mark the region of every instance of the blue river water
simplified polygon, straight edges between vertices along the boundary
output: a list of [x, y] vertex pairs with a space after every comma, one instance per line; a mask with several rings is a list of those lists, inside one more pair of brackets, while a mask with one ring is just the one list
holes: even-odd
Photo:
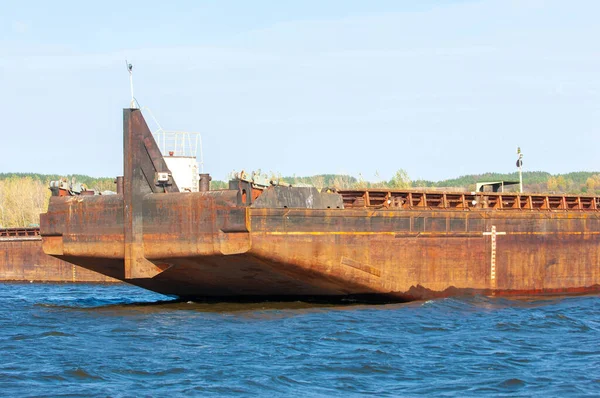
[[480, 297], [443, 299], [405, 304], [332, 306], [303, 303], [213, 304], [181, 302], [127, 285], [45, 284], [0, 284], [0, 395], [5, 396], [125, 396], [397, 396], [600, 396], [600, 296], [507, 299]]

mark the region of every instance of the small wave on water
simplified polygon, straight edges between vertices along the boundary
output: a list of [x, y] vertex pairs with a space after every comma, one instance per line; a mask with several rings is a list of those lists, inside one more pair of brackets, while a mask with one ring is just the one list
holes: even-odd
[[451, 298], [401, 304], [375, 305], [329, 305], [298, 302], [284, 303], [201, 303], [180, 301], [125, 285], [104, 285], [0, 284], [0, 391], [6, 396], [25, 396], [71, 395], [76, 396], [189, 395], [230, 396], [234, 395], [321, 396], [507, 395], [512, 396], [549, 395], [600, 395], [600, 319], [600, 296], [562, 298], [526, 298], [512, 299], [483, 297]]
[[79, 368], [70, 369], [64, 372], [65, 375], [69, 377], [82, 380], [87, 380], [85, 381], [92, 380], [96, 381], [100, 380], [104, 380], [104, 378], [100, 376], [90, 374], [85, 370], [81, 368], [77, 367]]

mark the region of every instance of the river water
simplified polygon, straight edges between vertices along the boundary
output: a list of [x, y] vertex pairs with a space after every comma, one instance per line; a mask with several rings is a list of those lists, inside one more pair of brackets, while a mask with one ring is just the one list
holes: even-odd
[[302, 303], [214, 304], [181, 302], [127, 285], [43, 284], [0, 284], [0, 393], [4, 396], [333, 396], [482, 396], [563, 396], [600, 395], [600, 296], [508, 299], [479, 297], [384, 305], [325, 306]]

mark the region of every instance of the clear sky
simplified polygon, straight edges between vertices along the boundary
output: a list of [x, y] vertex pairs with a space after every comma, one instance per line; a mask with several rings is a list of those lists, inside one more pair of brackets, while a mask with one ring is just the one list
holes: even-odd
[[388, 180], [401, 167], [413, 178], [438, 180], [471, 173], [515, 171], [516, 145], [523, 147], [525, 170], [542, 170], [554, 173], [600, 169], [599, 153], [600, 141], [600, 1], [529, 0], [413, 1], [388, 0], [219, 1], [0, 1], [0, 118], [2, 134], [0, 172], [76, 173], [97, 176], [122, 175], [122, 109], [129, 105], [129, 84], [125, 58], [134, 64], [135, 96], [141, 105], [149, 107], [165, 129], [202, 132], [206, 171], [223, 180], [230, 171], [259, 169], [299, 176], [326, 173], [347, 173], [375, 181], [375, 173]]

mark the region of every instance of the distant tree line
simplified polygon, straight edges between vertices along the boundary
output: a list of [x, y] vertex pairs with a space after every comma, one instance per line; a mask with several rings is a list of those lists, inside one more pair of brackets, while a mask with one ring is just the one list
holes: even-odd
[[[492, 181], [519, 181], [518, 173], [490, 173], [467, 175], [456, 178], [439, 181], [411, 180], [407, 172], [400, 168], [390, 180], [381, 180], [376, 176], [376, 181], [367, 181], [360, 174], [358, 178], [349, 175], [323, 174], [306, 177], [291, 176], [285, 177], [272, 176], [271, 180], [293, 185], [308, 185], [320, 188], [330, 187], [340, 189], [367, 189], [446, 188], [473, 191], [477, 182]], [[39, 224], [39, 214], [46, 211], [50, 194], [48, 187], [50, 181], [59, 179], [65, 176], [33, 173], [0, 173], [0, 227], [24, 227]], [[600, 172], [576, 172], [553, 175], [544, 171], [523, 172], [524, 192], [600, 195]], [[69, 180], [73, 179], [96, 191], [116, 190], [113, 178], [97, 178], [77, 174], [66, 176]], [[226, 189], [229, 184], [225, 181], [213, 180], [210, 189]], [[513, 191], [519, 189], [512, 186]]]
[[[65, 176], [34, 173], [0, 173], [0, 228], [38, 226], [39, 224], [39, 214], [45, 212], [48, 206], [48, 201], [51, 195], [49, 188], [50, 181], [57, 180]], [[70, 180], [74, 178], [77, 182], [84, 183], [90, 189], [94, 189], [99, 191], [116, 190], [113, 178], [95, 178], [83, 175], [70, 175], [66, 177]]]
[[328, 187], [340, 189], [391, 188], [408, 188], [412, 186], [410, 178], [405, 170], [399, 169], [389, 181], [382, 180], [376, 175], [376, 181], [367, 181], [360, 173], [358, 178], [348, 175], [328, 174], [324, 174], [307, 177], [299, 177], [295, 176], [289, 177], [283, 177], [279, 180], [292, 185], [308, 185], [320, 188], [324, 188]]
[[[552, 175], [548, 172], [536, 171], [523, 172], [523, 184], [525, 192], [553, 193], [568, 194], [600, 194], [600, 172], [574, 172], [563, 174]], [[460, 187], [467, 190], [474, 190], [477, 182], [494, 181], [519, 181], [519, 176], [517, 172], [512, 173], [490, 173], [467, 175], [456, 178], [434, 182], [425, 180], [419, 180], [411, 182], [413, 187]], [[515, 186], [511, 190], [516, 190], [519, 188]]]
[[100, 191], [116, 191], [115, 178], [103, 177], [98, 178], [85, 175], [73, 174], [66, 175], [30, 173], [0, 173], [0, 181], [13, 178], [30, 178], [34, 181], [39, 181], [45, 183], [47, 187], [50, 181], [60, 180], [62, 178], [66, 178], [70, 181], [74, 179], [75, 181], [86, 185], [90, 189]]
[[0, 178], [0, 227], [20, 227], [35, 226], [39, 225], [39, 214], [45, 212], [47, 209], [50, 192], [46, 183], [28, 176], [22, 177], [16, 177]]

